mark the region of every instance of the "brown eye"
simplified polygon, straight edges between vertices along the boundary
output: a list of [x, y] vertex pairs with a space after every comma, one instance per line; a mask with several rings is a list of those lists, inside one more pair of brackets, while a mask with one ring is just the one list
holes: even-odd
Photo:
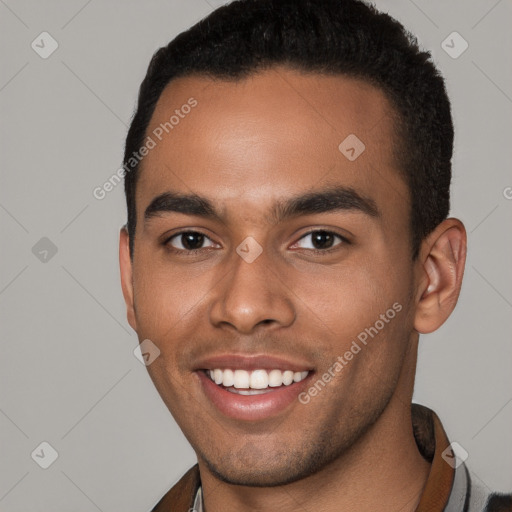
[[166, 245], [171, 245], [175, 249], [183, 251], [196, 251], [204, 248], [203, 245], [206, 241], [210, 241], [212, 245], [206, 247], [210, 247], [214, 244], [207, 236], [202, 233], [194, 231], [186, 231], [174, 235], [166, 241]]
[[[317, 251], [326, 251], [335, 247], [346, 241], [342, 236], [327, 230], [316, 230], [310, 232], [305, 235], [295, 244], [304, 249], [311, 249]], [[302, 240], [307, 241], [302, 245], [300, 245]], [[339, 243], [335, 243], [337, 238]]]

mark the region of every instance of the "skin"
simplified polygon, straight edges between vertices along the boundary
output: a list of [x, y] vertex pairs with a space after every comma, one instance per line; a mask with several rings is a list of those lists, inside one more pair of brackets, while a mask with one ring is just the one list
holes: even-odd
[[[393, 136], [392, 109], [383, 92], [367, 84], [347, 77], [304, 74], [278, 66], [234, 83], [194, 75], [171, 82], [160, 97], [149, 127], [148, 135], [193, 95], [199, 104], [144, 159], [136, 193], [137, 221], [133, 260], [129, 253], [127, 232], [121, 229], [120, 244], [121, 277], [129, 322], [141, 341], [149, 337], [162, 353], [147, 369], [157, 389], [197, 454], [206, 508], [209, 512], [276, 510], [309, 510], [412, 511], [417, 507], [430, 467], [417, 450], [412, 431], [410, 405], [412, 397], [419, 333], [433, 332], [448, 318], [458, 299], [465, 261], [466, 233], [458, 219], [445, 220], [423, 241], [418, 259], [411, 260], [410, 195], [391, 151]], [[378, 320], [396, 302], [403, 308], [307, 406], [296, 401], [275, 417], [253, 422], [236, 421], [223, 416], [205, 397], [193, 366], [198, 356], [229, 353], [278, 355], [304, 361], [321, 377], [348, 348], [355, 337]], [[379, 216], [348, 210], [302, 215], [276, 223], [269, 219], [269, 210], [279, 200], [321, 189], [328, 185], [347, 186], [375, 202]], [[157, 195], [167, 191], [198, 194], [209, 199], [223, 215], [222, 221], [167, 211], [144, 221], [144, 210]], [[169, 250], [182, 248], [180, 236], [165, 245], [164, 241], [180, 230], [199, 231], [207, 236], [199, 253], [187, 256]], [[312, 253], [311, 227], [347, 237], [348, 243], [335, 238], [330, 253]], [[352, 163], [337, 148], [349, 134], [356, 134], [367, 147]], [[249, 235], [263, 247], [263, 253], [248, 265], [234, 249]]]

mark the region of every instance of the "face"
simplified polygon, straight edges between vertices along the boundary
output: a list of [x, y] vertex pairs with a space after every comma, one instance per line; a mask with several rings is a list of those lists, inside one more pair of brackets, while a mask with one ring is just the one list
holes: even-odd
[[[350, 448], [379, 417], [393, 398], [413, 329], [414, 284], [409, 225], [409, 194], [392, 154], [393, 130], [390, 107], [383, 93], [367, 84], [347, 77], [304, 74], [278, 67], [235, 82], [195, 77], [180, 78], [168, 85], [159, 100], [147, 132], [156, 143], [143, 160], [136, 196], [137, 220], [134, 253], [125, 286], [130, 287], [129, 320], [141, 340], [150, 339], [161, 353], [147, 368], [158, 391], [198, 455], [199, 462], [224, 481], [250, 485], [274, 485], [295, 480], [320, 469]], [[161, 128], [178, 109], [179, 121]]]

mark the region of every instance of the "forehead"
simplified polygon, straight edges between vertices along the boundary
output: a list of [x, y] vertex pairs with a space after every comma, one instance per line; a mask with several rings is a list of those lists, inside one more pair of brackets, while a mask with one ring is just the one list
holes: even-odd
[[179, 78], [168, 85], [159, 99], [146, 133], [156, 144], [143, 161], [137, 191], [138, 213], [157, 195], [169, 190], [202, 195], [229, 208], [230, 204], [262, 207], [273, 198], [311, 190], [326, 184], [341, 184], [373, 197], [376, 202], [407, 201], [407, 189], [397, 170], [393, 155], [394, 134], [392, 117], [393, 112], [384, 92], [362, 81], [338, 75], [332, 76], [299, 72], [284, 68], [274, 68], [234, 81], [230, 81], [199, 76]]

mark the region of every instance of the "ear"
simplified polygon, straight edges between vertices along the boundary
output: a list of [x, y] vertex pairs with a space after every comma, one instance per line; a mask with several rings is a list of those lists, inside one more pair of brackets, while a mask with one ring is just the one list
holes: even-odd
[[126, 226], [123, 226], [120, 231], [119, 250], [119, 258], [122, 290], [127, 309], [127, 318], [130, 325], [137, 332], [137, 326], [134, 305], [133, 283], [132, 262], [130, 255], [129, 242], [129, 236]]
[[435, 331], [445, 322], [452, 312], [457, 302], [461, 287], [466, 257], [467, 241], [465, 228], [461, 221], [452, 218], [444, 221], [423, 241], [420, 251], [418, 270], [418, 286], [416, 299], [417, 305], [414, 326], [419, 333], [429, 333]]

